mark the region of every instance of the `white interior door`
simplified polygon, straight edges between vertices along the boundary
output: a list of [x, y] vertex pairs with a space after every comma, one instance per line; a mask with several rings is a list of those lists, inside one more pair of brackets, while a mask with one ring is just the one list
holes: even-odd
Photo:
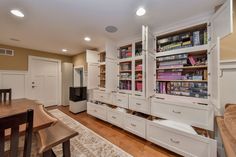
[[60, 63], [58, 61], [50, 60], [45, 59], [36, 57], [31, 57], [29, 66], [30, 72], [30, 76], [31, 78], [29, 83], [30, 85], [30, 95], [31, 99], [36, 100], [45, 105], [45, 106], [49, 106], [56, 105], [60, 104], [60, 94], [59, 71], [59, 65]]

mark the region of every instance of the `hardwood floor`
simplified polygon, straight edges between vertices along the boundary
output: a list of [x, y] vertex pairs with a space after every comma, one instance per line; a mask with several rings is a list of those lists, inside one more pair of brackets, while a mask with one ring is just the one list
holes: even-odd
[[58, 106], [60, 107], [53, 107], [48, 109], [50, 109], [57, 108], [71, 117], [75, 119], [98, 134], [112, 143], [116, 145], [125, 151], [136, 157], [173, 157], [180, 156], [176, 154], [169, 151], [146, 140], [132, 134], [122, 129], [103, 121], [96, 118], [87, 114], [88, 113], [84, 112], [78, 114], [74, 114], [70, 112], [68, 107]]

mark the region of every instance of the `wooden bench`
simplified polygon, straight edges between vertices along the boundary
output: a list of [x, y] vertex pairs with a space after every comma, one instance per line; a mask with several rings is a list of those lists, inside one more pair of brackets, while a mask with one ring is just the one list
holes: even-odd
[[236, 105], [232, 106], [232, 104], [227, 104], [226, 106], [225, 115], [220, 117], [216, 117], [216, 121], [218, 126], [221, 137], [224, 145], [225, 151], [228, 157], [236, 157], [236, 140], [235, 136], [236, 122], [236, 114], [235, 116], [236, 110]]
[[60, 144], [64, 145], [63, 146], [63, 156], [66, 157], [70, 157], [70, 139], [78, 135], [78, 132], [75, 131], [70, 128], [61, 122], [59, 121], [52, 125], [52, 126], [45, 129], [39, 131], [38, 133], [39, 139], [39, 145], [42, 147], [39, 147], [39, 154], [44, 157], [48, 157], [55, 156], [55, 155], [52, 150], [52, 148]]

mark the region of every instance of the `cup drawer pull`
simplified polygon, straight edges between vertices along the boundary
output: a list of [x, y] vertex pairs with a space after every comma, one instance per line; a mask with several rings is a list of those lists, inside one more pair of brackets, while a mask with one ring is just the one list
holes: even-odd
[[112, 116], [113, 119], [116, 119], [116, 117]]
[[180, 144], [180, 141], [175, 140], [171, 138], [170, 139], [171, 142], [176, 144]]
[[94, 110], [94, 112], [97, 112], [97, 110]]
[[131, 126], [136, 127], [136, 125], [131, 123]]
[[121, 102], [122, 100], [121, 99], [117, 99], [117, 101]]
[[142, 104], [139, 103], [137, 103], [135, 104], [140, 106]]
[[181, 112], [179, 111], [172, 110], [172, 112], [177, 114], [181, 114]]

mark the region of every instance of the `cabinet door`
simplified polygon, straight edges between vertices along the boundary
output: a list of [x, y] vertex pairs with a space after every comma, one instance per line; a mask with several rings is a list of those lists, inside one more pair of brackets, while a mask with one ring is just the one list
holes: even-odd
[[117, 62], [114, 60], [108, 59], [107, 57], [106, 62], [106, 90], [109, 92], [118, 90], [117, 89], [118, 76], [117, 78], [118, 69]]
[[145, 72], [146, 80], [146, 97], [149, 97], [155, 94], [155, 90], [154, 92], [155, 86], [155, 78], [156, 68], [155, 51], [155, 37], [151, 31], [150, 30], [148, 26], [143, 26], [142, 29], [142, 41], [144, 46], [143, 47], [145, 54], [146, 70], [145, 68], [146, 74]]
[[87, 89], [93, 89], [98, 88], [99, 84], [99, 76], [98, 78], [99, 72], [99, 67], [98, 63], [88, 63], [88, 77], [87, 81], [88, 79], [87, 85]]
[[117, 48], [116, 44], [112, 41], [111, 40], [107, 40], [105, 45], [106, 57], [108, 59], [115, 59], [113, 60], [117, 59]]
[[86, 59], [87, 63], [99, 63], [99, 52], [90, 50], [86, 50]]
[[208, 61], [209, 67], [209, 80], [208, 78], [209, 83], [208, 88], [210, 96], [209, 94], [209, 96], [211, 104], [212, 104], [217, 108], [219, 109], [220, 108], [219, 97], [220, 88], [219, 79], [220, 72], [219, 68], [220, 54], [220, 39], [218, 36], [216, 43], [211, 45], [211, 49], [210, 47], [208, 58], [209, 62]]
[[210, 21], [211, 21], [211, 41], [214, 43], [218, 42], [217, 41], [217, 37], [221, 37], [219, 38], [221, 39], [233, 32], [233, 4], [232, 0], [227, 0], [216, 12], [212, 17]]

